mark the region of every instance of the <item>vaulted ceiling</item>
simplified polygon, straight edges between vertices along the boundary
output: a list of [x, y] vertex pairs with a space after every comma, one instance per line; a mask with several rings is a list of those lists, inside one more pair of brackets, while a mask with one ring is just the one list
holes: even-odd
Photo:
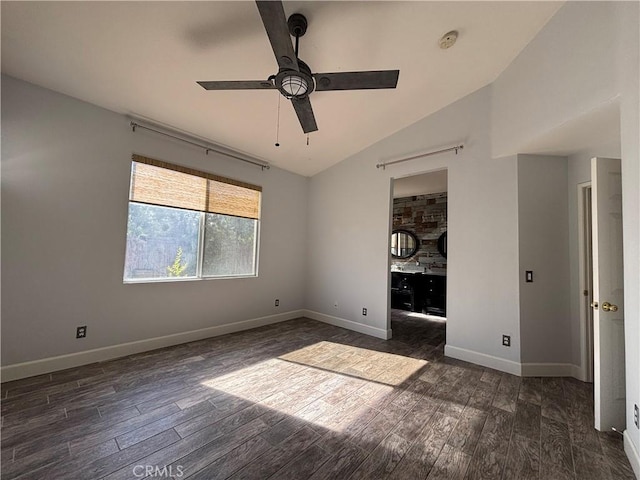
[[[2, 72], [120, 113], [137, 116], [196, 135], [265, 160], [279, 167], [307, 176], [315, 174], [493, 81], [511, 62], [561, 6], [561, 2], [341, 2], [284, 2], [285, 14], [303, 13], [310, 23], [306, 34], [300, 41], [300, 57], [316, 72], [400, 69], [397, 89], [315, 92], [310, 96], [319, 130], [306, 137], [288, 100], [280, 97], [279, 148], [276, 143], [279, 93], [275, 90], [206, 91], [195, 83], [201, 80], [262, 80], [277, 72], [277, 65], [255, 2], [202, 2], [2, 2]], [[437, 46], [441, 36], [452, 29], [460, 32], [456, 46], [444, 51]]]

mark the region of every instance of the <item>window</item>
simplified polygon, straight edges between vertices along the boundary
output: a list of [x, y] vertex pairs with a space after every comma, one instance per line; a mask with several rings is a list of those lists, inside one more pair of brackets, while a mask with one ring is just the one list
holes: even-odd
[[133, 155], [130, 190], [124, 277], [125, 282], [245, 276], [255, 276], [257, 272], [257, 244], [260, 215], [261, 187], [256, 186], [139, 156]]

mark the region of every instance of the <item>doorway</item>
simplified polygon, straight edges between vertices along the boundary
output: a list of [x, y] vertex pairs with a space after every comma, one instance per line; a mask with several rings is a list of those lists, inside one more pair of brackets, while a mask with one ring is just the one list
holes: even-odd
[[448, 178], [446, 169], [412, 176], [393, 179], [392, 192], [390, 255], [390, 266], [389, 315], [393, 339], [436, 354], [443, 354], [446, 339], [447, 273], [447, 224]]
[[591, 182], [578, 184], [578, 215], [579, 235], [578, 239], [580, 287], [581, 294], [580, 305], [580, 332], [582, 349], [581, 362], [581, 380], [588, 383], [593, 383], [594, 362], [593, 313], [591, 305], [593, 301], [593, 264], [592, 241], [592, 191]]
[[620, 431], [624, 430], [626, 397], [625, 386], [622, 241], [622, 196], [620, 160], [598, 157], [591, 159], [591, 181], [578, 184], [578, 242], [580, 293], [580, 322], [581, 360], [580, 379], [594, 385], [594, 423], [597, 430], [608, 431], [613, 427]]

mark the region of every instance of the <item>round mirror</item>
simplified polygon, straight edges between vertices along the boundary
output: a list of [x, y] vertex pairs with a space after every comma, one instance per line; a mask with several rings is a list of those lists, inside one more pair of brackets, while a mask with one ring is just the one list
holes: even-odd
[[414, 255], [418, 249], [419, 243], [417, 237], [411, 232], [404, 230], [393, 230], [391, 238], [391, 253], [394, 258], [408, 258]]
[[445, 232], [441, 234], [437, 242], [437, 248], [440, 254], [445, 258], [447, 258], [447, 233], [445, 230]]

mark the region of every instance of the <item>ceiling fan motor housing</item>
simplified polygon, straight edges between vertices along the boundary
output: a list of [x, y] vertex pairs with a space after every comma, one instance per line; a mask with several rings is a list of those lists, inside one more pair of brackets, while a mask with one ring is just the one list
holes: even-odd
[[[294, 98], [303, 98], [308, 96], [315, 88], [315, 83], [310, 68], [306, 63], [299, 59], [298, 62], [299, 71], [291, 69], [281, 68], [275, 78], [275, 85], [281, 93], [284, 96], [289, 99]], [[290, 88], [292, 83], [301, 87], [297, 91]]]

